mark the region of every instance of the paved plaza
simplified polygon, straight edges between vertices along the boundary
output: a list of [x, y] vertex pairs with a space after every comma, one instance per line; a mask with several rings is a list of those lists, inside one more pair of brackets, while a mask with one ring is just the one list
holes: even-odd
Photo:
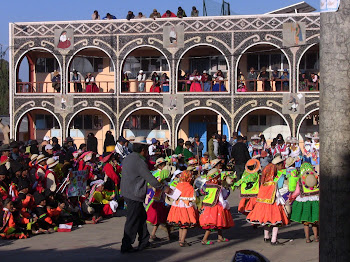
[[[305, 262], [318, 261], [318, 243], [313, 242], [309, 244], [305, 243], [303, 227], [294, 223], [290, 226], [280, 229], [279, 240], [285, 242], [285, 246], [275, 247], [263, 242], [263, 232], [262, 228], [255, 229], [245, 222], [245, 217], [237, 212], [237, 208], [239, 200], [239, 193], [237, 189], [229, 198], [232, 212], [236, 226], [224, 232], [224, 236], [231, 240], [226, 243], [216, 243], [211, 246], [203, 246], [200, 241], [205, 231], [197, 228], [190, 230], [187, 241], [191, 243], [192, 247], [180, 248], [177, 241], [169, 242], [165, 240], [165, 233], [161, 229], [157, 233], [158, 237], [164, 238], [159, 248], [144, 251], [132, 254], [121, 254], [120, 249], [125, 219], [125, 211], [118, 211], [118, 216], [96, 225], [85, 225], [81, 228], [68, 233], [55, 233], [51, 235], [42, 235], [24, 240], [0, 240], [0, 247], [1, 261], [48, 261], [52, 262], [81, 261], [139, 261], [146, 262], [165, 261], [169, 262], [182, 261], [213, 261], [218, 262], [231, 260], [237, 250], [246, 249], [252, 249], [262, 254], [273, 262], [286, 262], [291, 261]], [[210, 239], [214, 240], [217, 234], [213, 234]]]

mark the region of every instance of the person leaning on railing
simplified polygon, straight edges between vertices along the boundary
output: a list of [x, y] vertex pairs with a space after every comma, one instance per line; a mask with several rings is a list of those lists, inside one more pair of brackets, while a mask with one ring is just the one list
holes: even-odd
[[258, 77], [258, 80], [262, 81], [263, 92], [264, 91], [271, 91], [271, 87], [270, 78], [269, 72], [266, 71], [266, 67], [262, 67], [261, 71]]
[[257, 73], [256, 73], [254, 68], [252, 67], [251, 67], [249, 72], [248, 75], [247, 79], [248, 81], [248, 91], [251, 92], [255, 91], [256, 82], [257, 78]]
[[163, 73], [161, 77], [161, 82], [162, 92], [169, 92], [169, 78], [166, 73]]
[[211, 91], [212, 83], [212, 76], [208, 74], [206, 70], [204, 70], [202, 75], [201, 82], [202, 80], [203, 90], [205, 92], [209, 92]]
[[283, 87], [282, 90], [277, 90], [277, 89], [276, 87], [276, 91], [287, 91], [289, 88], [289, 74], [287, 69], [284, 69], [284, 71], [281, 77], [279, 78], [284, 81], [282, 83]]
[[226, 90], [226, 88], [224, 82], [224, 76], [221, 70], [218, 70], [216, 74], [214, 75], [215, 81], [216, 82], [213, 86], [212, 91], [214, 92], [218, 92], [220, 91], [225, 92]]
[[59, 93], [61, 90], [61, 77], [59, 72], [57, 71], [55, 71], [53, 75], [54, 75], [51, 81], [52, 81], [52, 86], [54, 89], [55, 90]]
[[86, 88], [86, 92], [89, 93], [95, 93], [99, 92], [99, 90], [95, 82], [95, 79], [91, 73], [88, 73], [86, 77], [85, 78]]
[[126, 71], [123, 75], [122, 84], [121, 91], [124, 92], [129, 92], [130, 88], [130, 86], [128, 74]]
[[78, 72], [76, 71], [78, 70], [73, 70], [73, 73], [71, 81], [73, 82], [74, 86], [74, 92], [82, 92], [82, 89], [81, 78]]

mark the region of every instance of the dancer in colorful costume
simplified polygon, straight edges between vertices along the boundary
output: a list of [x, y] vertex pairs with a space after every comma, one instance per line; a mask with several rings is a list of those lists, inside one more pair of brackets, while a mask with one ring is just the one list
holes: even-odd
[[295, 160], [295, 167], [300, 168], [302, 162], [301, 155], [302, 157], [302, 153], [301, 150], [299, 146], [299, 142], [297, 138], [295, 137], [294, 137], [291, 139], [290, 154], [289, 156], [294, 158]]
[[264, 148], [264, 146], [262, 142], [261, 143], [261, 139], [256, 133], [255, 135], [251, 137], [251, 142], [249, 143], [248, 150], [251, 157], [252, 158], [260, 158], [261, 153]]
[[230, 207], [227, 198], [229, 195], [229, 190], [227, 190], [221, 186], [221, 176], [220, 171], [214, 168], [207, 174], [207, 181], [205, 185], [205, 197], [203, 201], [203, 205], [202, 212], [199, 218], [199, 222], [201, 227], [206, 230], [205, 234], [202, 240], [202, 245], [210, 245], [215, 244], [211, 241], [207, 241], [212, 229], [213, 230], [218, 230], [218, 242], [225, 242], [230, 241], [222, 236], [222, 229], [227, 229], [234, 226], [234, 223], [230, 211]]
[[314, 235], [314, 241], [317, 242], [319, 241], [318, 234], [319, 210], [319, 176], [310, 163], [302, 163], [300, 170], [300, 176], [291, 176], [289, 183], [289, 191], [294, 192], [290, 198], [295, 199], [292, 206], [291, 220], [300, 223], [304, 225], [304, 229], [306, 240], [306, 244], [311, 242], [310, 238], [309, 227], [311, 225]]
[[0, 213], [0, 236], [5, 239], [15, 238], [22, 239], [26, 238], [29, 236], [25, 233], [20, 231], [15, 222], [14, 216], [13, 215], [14, 207], [13, 203], [10, 199], [6, 199], [4, 203], [4, 207]]
[[[277, 169], [275, 164], [271, 163], [265, 167], [265, 168], [262, 172], [262, 179], [261, 184], [257, 198], [257, 202], [253, 210], [249, 213], [247, 217], [247, 221], [252, 224], [260, 225], [264, 226], [264, 242], [268, 242], [271, 241], [271, 245], [281, 245], [281, 243], [277, 241], [278, 227], [279, 226], [287, 225], [289, 222], [288, 218], [284, 210], [284, 205], [285, 201], [280, 194], [278, 188], [278, 182], [280, 178], [277, 175]], [[279, 156], [276, 162], [274, 163], [278, 162], [277, 164], [283, 164], [283, 161]], [[272, 227], [272, 236], [270, 239], [269, 230], [270, 227]], [[280, 163], [279, 160], [282, 160]]]
[[185, 241], [187, 233], [188, 228], [195, 227], [198, 223], [198, 213], [197, 209], [194, 204], [196, 200], [196, 195], [192, 183], [193, 178], [191, 172], [185, 169], [180, 175], [179, 182], [176, 187], [176, 190], [180, 191], [181, 193], [179, 197], [173, 201], [167, 220], [168, 225], [179, 226], [179, 243], [180, 247], [190, 246], [190, 244]]
[[[149, 188], [150, 192], [154, 193], [153, 198], [149, 200], [146, 207], [147, 215], [147, 222], [151, 223], [154, 227], [150, 236], [150, 240], [151, 239], [155, 241], [161, 240], [156, 236], [156, 232], [160, 224], [166, 224], [169, 211], [169, 208], [165, 204], [165, 194], [160, 190], [156, 190], [153, 188]], [[167, 180], [169, 180], [170, 173], [169, 169], [165, 168], [166, 166], [166, 161], [163, 157], [156, 160], [155, 168], [156, 166], [157, 170], [153, 171], [152, 175], [161, 183], [166, 183]], [[170, 240], [169, 232], [171, 231], [167, 227], [167, 232], [168, 234], [167, 239]], [[147, 194], [146, 198], [150, 195]]]
[[240, 180], [234, 184], [236, 187], [241, 186], [240, 193], [241, 200], [238, 207], [238, 211], [243, 214], [247, 215], [248, 213], [252, 211], [256, 203], [256, 198], [258, 194], [259, 190], [260, 166], [259, 160], [255, 159], [251, 159], [246, 162], [245, 170]]
[[311, 163], [314, 167], [315, 166], [319, 165], [319, 150], [320, 146], [319, 139], [319, 134], [318, 132], [314, 132], [312, 138], [313, 142], [312, 151], [312, 156]]

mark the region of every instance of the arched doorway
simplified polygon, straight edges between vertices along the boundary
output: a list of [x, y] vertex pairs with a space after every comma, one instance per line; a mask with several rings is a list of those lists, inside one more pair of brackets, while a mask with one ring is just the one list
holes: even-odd
[[301, 58], [298, 65], [298, 70], [299, 74], [298, 79], [298, 89], [300, 92], [311, 91], [319, 91], [319, 80], [318, 78], [320, 70], [319, 49], [319, 44], [315, 44], [308, 48]]
[[[277, 46], [267, 43], [258, 43], [246, 49], [238, 60], [236, 70], [236, 92], [240, 92], [244, 89], [249, 92], [268, 92], [281, 91], [290, 92], [290, 87], [289, 81], [290, 77], [290, 63], [285, 52]], [[266, 74], [262, 77], [261, 72], [266, 68]]]
[[207, 45], [199, 45], [192, 47], [183, 54], [180, 59], [178, 65], [177, 75], [178, 81], [177, 92], [225, 92], [229, 91], [229, 65], [227, 59], [221, 51], [215, 47]]
[[163, 53], [159, 50], [150, 46], [142, 46], [133, 50], [127, 55], [122, 64], [121, 71], [121, 92], [123, 93], [134, 92], [132, 93], [138, 92], [142, 93], [147, 92], [170, 92], [170, 67], [169, 62]]
[[[68, 78], [67, 93], [97, 93], [95, 92], [104, 93], [115, 93], [115, 66], [110, 56], [103, 50], [99, 48], [93, 47], [87, 47], [77, 52], [71, 59], [69, 63], [68, 70]], [[76, 75], [74, 75], [74, 71], [78, 71]], [[91, 79], [88, 82], [87, 79]]]
[[73, 138], [75, 143], [79, 149], [80, 144], [86, 143], [87, 137], [89, 133], [93, 133], [97, 139], [98, 143], [98, 153], [102, 155], [103, 153], [103, 148], [105, 137], [107, 131], [111, 131], [113, 136], [115, 137], [115, 126], [110, 117], [104, 112], [100, 110], [92, 108], [88, 108], [77, 112], [71, 119], [68, 125], [67, 135]]
[[265, 137], [268, 143], [269, 144], [278, 134], [282, 134], [284, 138], [291, 136], [290, 128], [285, 118], [275, 111], [267, 108], [261, 108], [259, 109], [255, 109], [246, 113], [239, 121], [237, 125], [237, 131], [241, 133], [242, 136], [247, 136], [248, 141], [255, 134], [264, 134]]
[[146, 137], [147, 141], [150, 141], [153, 137], [161, 142], [167, 139], [171, 141], [170, 127], [168, 122], [161, 113], [155, 110], [151, 109], [139, 109], [134, 111], [127, 116], [124, 120], [122, 125], [121, 134], [126, 138], [133, 136], [135, 137], [142, 136]]
[[16, 135], [16, 140], [19, 141], [37, 140], [40, 144], [43, 140], [44, 136], [49, 136], [52, 140], [52, 137], [57, 137], [61, 145], [62, 139], [62, 131], [61, 133], [62, 128], [60, 123], [57, 117], [52, 113], [47, 110], [39, 108], [41, 109], [32, 109], [24, 113], [17, 122], [15, 127]]
[[208, 142], [213, 134], [217, 133], [221, 135], [226, 135], [229, 141], [229, 132], [228, 123], [220, 113], [211, 109], [201, 108], [189, 112], [183, 116], [179, 123], [177, 127], [177, 138], [183, 138], [186, 142], [189, 138], [193, 138], [197, 133], [200, 137], [200, 141], [204, 144], [204, 148], [203, 153], [208, 150]]
[[298, 136], [300, 141], [304, 141], [305, 139], [305, 135], [309, 133], [319, 132], [319, 111], [320, 110], [316, 109], [315, 110], [305, 115], [300, 124], [297, 131]]
[[[34, 49], [27, 52], [19, 59], [16, 69], [16, 93], [48, 93], [61, 92], [61, 86], [62, 86], [60, 73], [61, 71], [61, 66], [55, 55], [45, 49], [39, 48], [38, 49]], [[53, 82], [54, 76], [57, 82]]]

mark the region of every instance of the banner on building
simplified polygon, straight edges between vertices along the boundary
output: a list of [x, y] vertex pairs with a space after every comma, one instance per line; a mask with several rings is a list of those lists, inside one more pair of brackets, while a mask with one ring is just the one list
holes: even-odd
[[87, 183], [87, 171], [85, 170], [81, 171], [73, 171], [73, 177], [70, 178], [70, 182], [67, 188], [67, 196], [70, 197], [75, 197], [75, 196], [79, 197], [85, 194]]
[[302, 94], [294, 94], [290, 93], [288, 94], [283, 94], [283, 104], [282, 113], [285, 114], [305, 114], [305, 96]]
[[58, 114], [67, 113], [72, 113], [73, 111], [73, 104], [74, 100], [73, 96], [65, 94], [55, 94], [55, 105], [54, 112]]
[[163, 114], [170, 114], [168, 115], [177, 114], [183, 114], [184, 112], [184, 95], [180, 94], [164, 94], [163, 97]]
[[298, 22], [294, 23], [284, 23], [283, 26], [283, 46], [288, 47], [302, 45], [306, 44], [306, 27], [305, 23], [301, 22]]
[[340, 4], [340, 0], [321, 0], [320, 5], [320, 12], [334, 12], [338, 11]]
[[176, 26], [164, 26], [163, 29], [163, 44], [164, 48], [180, 48], [184, 47], [184, 26], [182, 25], [178, 25]]
[[74, 47], [74, 36], [73, 29], [55, 29], [54, 32], [54, 41], [55, 49], [62, 50], [72, 50]]

